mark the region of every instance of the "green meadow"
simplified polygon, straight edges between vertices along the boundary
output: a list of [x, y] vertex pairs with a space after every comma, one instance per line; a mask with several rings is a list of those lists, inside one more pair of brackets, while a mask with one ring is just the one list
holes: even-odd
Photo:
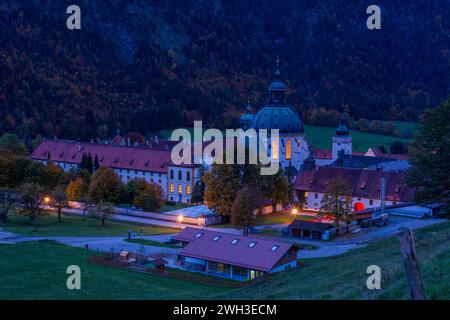
[[[93, 252], [48, 241], [29, 242], [16, 244], [0, 245], [0, 300], [9, 299], [203, 299], [218, 299], [222, 300], [235, 299], [409, 299], [409, 292], [400, 253], [398, 236], [394, 236], [390, 238], [373, 242], [364, 248], [352, 250], [339, 256], [317, 259], [300, 259], [298, 268], [276, 274], [264, 281], [249, 287], [233, 289], [171, 279], [131, 271], [112, 268], [89, 263], [88, 258]], [[414, 231], [417, 252], [427, 299], [450, 299], [450, 221]], [[82, 290], [67, 290], [66, 285], [66, 267], [74, 264], [80, 266], [82, 279]], [[367, 275], [366, 270], [369, 265], [378, 265], [381, 269], [381, 290], [368, 290], [366, 286]]]
[[[389, 151], [390, 145], [396, 140], [408, 143], [412, 142], [412, 139], [407, 139], [393, 136], [389, 136], [371, 133], [363, 132], [355, 130], [350, 130], [350, 133], [353, 138], [353, 151], [360, 152], [364, 152], [371, 148], [384, 144]], [[316, 148], [325, 149], [331, 149], [332, 141], [332, 137], [335, 133], [336, 128], [323, 126], [304, 125], [306, 140]], [[414, 131], [418, 130], [416, 124], [405, 122], [394, 122], [395, 126], [399, 129], [409, 128]], [[173, 130], [169, 129], [154, 131], [150, 136], [158, 135], [160, 138], [169, 139]], [[194, 137], [193, 128], [187, 128], [190, 132], [193, 139]]]

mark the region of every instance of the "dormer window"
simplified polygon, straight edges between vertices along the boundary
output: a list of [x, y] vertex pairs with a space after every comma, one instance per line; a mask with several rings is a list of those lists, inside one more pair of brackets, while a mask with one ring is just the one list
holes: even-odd
[[214, 241], [218, 241], [221, 237], [222, 236], [215, 236], [211, 239]]
[[278, 251], [276, 250], [280, 247], [277, 245], [275, 245], [271, 247], [273, 248], [269, 249], [273, 252]]
[[235, 239], [233, 240], [232, 240], [231, 244], [234, 245], [238, 243], [239, 241], [239, 239]]
[[203, 233], [197, 233], [195, 236], [195, 238], [199, 238], [203, 236]]
[[252, 242], [248, 245], [248, 246], [252, 248], [258, 243], [254, 241]]

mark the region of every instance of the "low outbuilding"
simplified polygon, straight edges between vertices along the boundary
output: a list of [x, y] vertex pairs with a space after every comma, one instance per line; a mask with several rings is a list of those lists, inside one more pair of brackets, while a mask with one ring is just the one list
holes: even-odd
[[336, 233], [336, 229], [333, 225], [329, 223], [308, 221], [296, 219], [289, 225], [288, 229], [291, 236], [296, 237], [308, 238], [322, 240], [327, 240], [331, 239], [332, 235]]

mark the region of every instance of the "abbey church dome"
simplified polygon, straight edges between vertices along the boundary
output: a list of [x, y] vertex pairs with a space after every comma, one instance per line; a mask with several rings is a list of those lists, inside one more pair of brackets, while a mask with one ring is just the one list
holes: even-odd
[[304, 132], [302, 123], [297, 113], [295, 113], [289, 106], [266, 105], [254, 116], [252, 120], [251, 127], [256, 130], [263, 129], [271, 130], [272, 129], [278, 129], [282, 133], [302, 133]]
[[285, 104], [284, 99], [284, 94], [286, 90], [285, 84], [279, 79], [280, 73], [277, 67], [275, 74], [275, 79], [269, 86], [269, 102], [253, 116], [250, 127], [256, 130], [263, 129], [271, 130], [272, 129], [278, 129], [282, 135], [282, 133], [303, 133], [304, 131], [302, 122], [298, 114]]

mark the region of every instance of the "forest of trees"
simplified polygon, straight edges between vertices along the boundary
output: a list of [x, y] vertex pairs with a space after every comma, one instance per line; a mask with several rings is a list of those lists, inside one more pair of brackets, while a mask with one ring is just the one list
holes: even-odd
[[65, 27], [67, 6], [73, 1], [4, 0], [0, 8], [0, 133], [13, 132], [29, 143], [38, 133], [46, 137], [77, 138], [85, 140], [98, 137], [112, 136], [116, 128], [146, 134], [157, 129], [185, 125], [184, 110], [197, 110], [209, 126], [234, 126], [248, 99], [255, 109], [265, 102], [267, 85], [273, 71], [276, 54], [280, 56], [283, 80], [289, 85], [288, 102], [309, 121], [312, 110], [321, 107], [330, 110], [346, 106], [354, 119], [417, 120], [424, 109], [436, 106], [448, 97], [450, 85], [450, 2], [419, 0], [406, 4], [396, 1], [381, 0], [376, 3], [382, 7], [382, 30], [370, 31], [365, 27], [368, 1], [286, 0], [249, 1], [233, 0], [173, 0], [159, 1], [121, 0], [114, 1], [86, 0], [76, 1], [82, 10], [82, 30], [70, 31]]

